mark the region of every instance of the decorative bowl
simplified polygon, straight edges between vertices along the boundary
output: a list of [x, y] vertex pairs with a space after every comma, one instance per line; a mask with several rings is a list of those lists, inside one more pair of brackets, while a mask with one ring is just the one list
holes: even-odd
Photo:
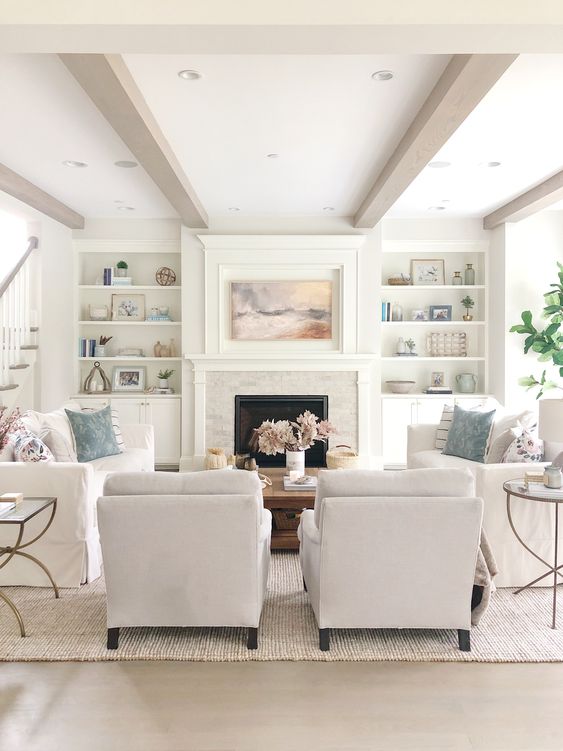
[[405, 394], [410, 392], [413, 388], [415, 384], [415, 381], [405, 380], [391, 380], [386, 382], [390, 391], [393, 393]]

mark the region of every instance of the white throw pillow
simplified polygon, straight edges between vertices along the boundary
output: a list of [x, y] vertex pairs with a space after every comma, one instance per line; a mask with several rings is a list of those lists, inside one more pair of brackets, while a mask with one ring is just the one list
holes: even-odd
[[448, 434], [453, 418], [454, 410], [454, 406], [446, 404], [444, 406], [439, 425], [436, 432], [435, 449], [443, 450], [447, 442]]
[[505, 454], [510, 446], [522, 433], [522, 428], [510, 428], [499, 435], [495, 440], [491, 442], [490, 447], [485, 459], [485, 464], [502, 463]]
[[507, 430], [513, 428], [522, 430], [523, 428], [530, 433], [535, 432], [537, 424], [537, 415], [531, 411], [522, 411], [524, 412], [513, 414], [507, 414], [503, 416], [498, 416], [493, 426], [493, 430], [491, 438], [492, 443], [503, 433]]
[[503, 463], [540, 462], [543, 460], [543, 441], [540, 440], [526, 430], [524, 430], [521, 436], [514, 440], [507, 450], [502, 460]]
[[48, 428], [41, 431], [39, 437], [50, 450], [53, 455], [56, 462], [66, 462], [77, 463], [77, 455], [73, 444], [69, 442], [63, 434], [54, 428]]

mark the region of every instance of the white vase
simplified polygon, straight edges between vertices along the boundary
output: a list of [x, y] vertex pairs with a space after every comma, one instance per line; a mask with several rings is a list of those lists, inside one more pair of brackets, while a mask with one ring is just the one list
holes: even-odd
[[286, 450], [286, 467], [288, 471], [293, 471], [295, 470], [299, 471], [301, 475], [305, 475], [305, 451], [292, 451]]

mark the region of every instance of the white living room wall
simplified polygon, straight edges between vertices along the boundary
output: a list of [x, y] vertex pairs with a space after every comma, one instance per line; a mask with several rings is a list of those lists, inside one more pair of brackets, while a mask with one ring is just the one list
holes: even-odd
[[[518, 384], [518, 378], [532, 374], [539, 377], [546, 364], [539, 363], [533, 354], [523, 355], [524, 336], [508, 332], [511, 326], [520, 322], [521, 311], [532, 310], [535, 327], [543, 328], [546, 324], [539, 316], [544, 305], [543, 294], [549, 289], [549, 285], [557, 281], [557, 261], [563, 262], [563, 211], [543, 211], [521, 222], [506, 225], [505, 260], [505, 284], [506, 288], [505, 315], [505, 395], [507, 404], [517, 406], [533, 406], [536, 392], [528, 392]], [[557, 368], [547, 366], [548, 373], [561, 383]]]

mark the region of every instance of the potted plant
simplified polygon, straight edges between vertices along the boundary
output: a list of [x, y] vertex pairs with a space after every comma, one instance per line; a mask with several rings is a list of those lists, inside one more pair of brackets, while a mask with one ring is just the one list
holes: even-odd
[[416, 356], [417, 353], [415, 351], [416, 345], [415, 341], [411, 338], [405, 340], [404, 344], [409, 351], [408, 354], [411, 356]]
[[[550, 285], [553, 289], [544, 294], [545, 305], [542, 311], [542, 318], [547, 319], [547, 326], [541, 330], [537, 329], [532, 322], [532, 313], [528, 310], [521, 312], [522, 323], [511, 327], [510, 331], [527, 336], [524, 342], [524, 353], [531, 351], [537, 354], [538, 362], [549, 363], [559, 368], [559, 374], [563, 379], [563, 264], [558, 261], [558, 283]], [[563, 389], [560, 385], [546, 376], [547, 370], [543, 370], [539, 380], [533, 375], [521, 378], [517, 381], [528, 390], [538, 388], [537, 399], [541, 397], [545, 391], [555, 389]]]
[[157, 375], [159, 380], [159, 388], [169, 388], [169, 379], [175, 371], [170, 369], [164, 369], [159, 371]]
[[123, 277], [127, 276], [128, 266], [128, 265], [125, 261], [121, 260], [116, 265], [116, 276], [119, 277]]
[[461, 305], [462, 304], [466, 311], [465, 315], [463, 315], [463, 321], [469, 321], [473, 320], [473, 315], [468, 312], [474, 307], [475, 303], [473, 299], [467, 294], [461, 301]]

